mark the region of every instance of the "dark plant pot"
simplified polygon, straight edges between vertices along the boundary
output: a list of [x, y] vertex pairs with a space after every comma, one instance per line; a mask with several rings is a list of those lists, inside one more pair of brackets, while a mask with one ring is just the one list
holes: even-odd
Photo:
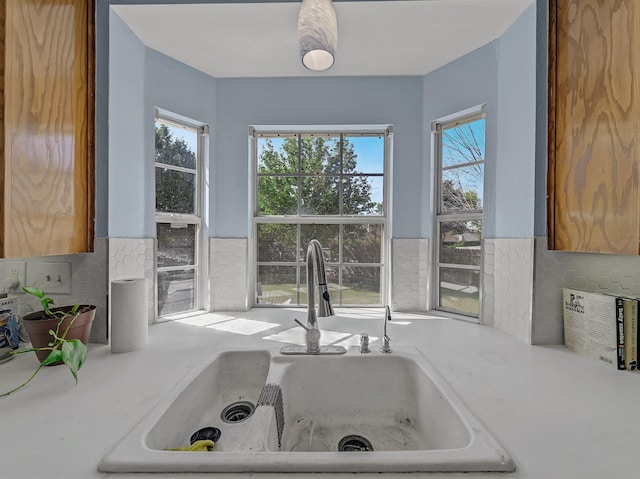
[[[23, 317], [23, 323], [31, 341], [32, 347], [37, 348], [47, 347], [54, 338], [49, 334], [49, 330], [55, 331], [57, 325], [60, 320], [56, 318], [52, 318], [45, 315], [44, 311], [39, 311], [27, 315]], [[65, 339], [78, 339], [86, 345], [88, 341], [91, 328], [95, 315], [96, 305], [81, 305], [79, 309], [80, 313], [73, 323], [66, 336]], [[68, 316], [63, 319], [57, 334], [62, 335], [72, 320], [74, 316]], [[44, 361], [50, 353], [50, 349], [41, 351], [35, 351], [36, 356], [40, 362]], [[73, 306], [65, 306], [63, 307], [51, 308], [51, 312], [60, 311], [69, 312]]]

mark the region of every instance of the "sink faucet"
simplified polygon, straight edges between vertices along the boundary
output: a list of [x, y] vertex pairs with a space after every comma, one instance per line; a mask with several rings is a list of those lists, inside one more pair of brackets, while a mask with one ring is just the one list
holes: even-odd
[[383, 329], [383, 343], [380, 349], [381, 352], [386, 353], [391, 353], [392, 351], [390, 344], [390, 339], [387, 333], [387, 325], [388, 321], [391, 321], [391, 315], [389, 306], [387, 304], [385, 311], [385, 315]]
[[[306, 326], [296, 319], [293, 320], [305, 330], [306, 334], [306, 348], [302, 349], [298, 346], [284, 346], [281, 350], [282, 354], [344, 354], [347, 350], [341, 346], [320, 346], [320, 339], [321, 333], [319, 329], [317, 317], [322, 317], [333, 316], [334, 313], [328, 289], [322, 247], [318, 240], [312, 239], [307, 248], [306, 258], [307, 268], [307, 294], [308, 304], [307, 321]], [[317, 282], [319, 301], [317, 314], [316, 315], [315, 296], [315, 285], [314, 278], [317, 278]]]
[[[315, 353], [320, 351], [320, 331], [318, 325], [317, 317], [326, 317], [334, 315], [327, 284], [322, 247], [318, 240], [314, 239], [309, 242], [306, 255], [307, 271], [307, 290], [308, 308], [307, 315], [306, 336], [307, 350], [311, 353]], [[314, 276], [317, 277], [318, 295], [319, 299], [318, 310], [316, 317], [315, 299]]]

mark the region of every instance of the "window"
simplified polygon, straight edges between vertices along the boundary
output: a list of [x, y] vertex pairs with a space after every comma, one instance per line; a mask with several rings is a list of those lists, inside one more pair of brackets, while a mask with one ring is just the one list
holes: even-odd
[[254, 220], [256, 269], [256, 305], [301, 305], [307, 303], [306, 278], [306, 248], [311, 239], [318, 239], [323, 247], [330, 293], [334, 305], [382, 305], [386, 294], [385, 260], [386, 256], [387, 204], [386, 170], [390, 148], [390, 129], [366, 132], [255, 132], [253, 136], [253, 150], [255, 178]]
[[203, 140], [207, 128], [203, 125], [193, 124], [162, 116], [155, 120], [155, 161], [157, 264], [157, 312], [159, 317], [196, 310], [202, 307], [199, 286], [202, 275], [202, 262], [201, 240], [202, 232], [201, 209], [202, 202], [201, 169], [204, 144]]
[[437, 201], [436, 224], [437, 232], [435, 298], [437, 309], [479, 318], [480, 308], [482, 217], [485, 145], [485, 120], [483, 111], [460, 117], [453, 120], [434, 124], [434, 137], [436, 146], [437, 170]]

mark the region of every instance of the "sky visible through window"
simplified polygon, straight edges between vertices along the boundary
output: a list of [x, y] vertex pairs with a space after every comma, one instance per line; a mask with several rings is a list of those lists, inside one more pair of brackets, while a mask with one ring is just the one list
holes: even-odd
[[476, 162], [483, 162], [485, 158], [485, 118], [480, 118], [470, 122], [452, 126], [444, 129], [442, 137], [442, 153], [443, 181], [451, 179], [454, 187], [466, 192], [475, 192], [479, 201], [478, 207], [482, 207], [483, 193], [484, 169], [483, 164], [472, 164]]
[[[174, 140], [182, 140], [188, 145], [190, 150], [195, 153], [197, 152], [197, 144], [198, 136], [195, 131], [192, 130], [174, 126], [169, 123], [162, 123], [165, 124]], [[160, 119], [159, 123], [163, 122]]]
[[373, 173], [383, 172], [384, 158], [384, 139], [381, 137], [349, 137], [349, 141], [353, 144], [358, 155], [358, 162], [362, 167], [362, 172]]
[[[365, 173], [382, 173], [384, 162], [384, 137], [351, 137], [344, 135], [354, 146], [355, 151], [358, 157], [359, 170]], [[280, 150], [284, 144], [285, 138], [279, 137], [268, 137], [275, 149]]]

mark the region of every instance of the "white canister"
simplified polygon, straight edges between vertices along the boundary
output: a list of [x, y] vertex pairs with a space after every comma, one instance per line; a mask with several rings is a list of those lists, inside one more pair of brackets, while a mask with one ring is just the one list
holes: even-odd
[[111, 281], [111, 321], [110, 336], [111, 352], [116, 353], [124, 353], [143, 348], [148, 342], [148, 293], [147, 280], [143, 278], [131, 278]]

